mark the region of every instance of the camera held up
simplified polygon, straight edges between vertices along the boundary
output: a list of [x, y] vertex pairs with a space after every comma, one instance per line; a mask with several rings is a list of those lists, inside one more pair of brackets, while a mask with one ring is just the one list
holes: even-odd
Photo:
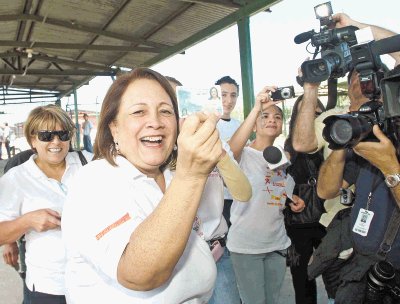
[[[382, 64], [378, 55], [400, 51], [400, 35], [396, 35], [388, 38], [363, 44], [353, 46], [351, 49], [354, 67], [359, 74], [360, 86], [363, 94], [370, 100], [361, 106], [358, 111], [349, 114], [328, 116], [324, 121], [325, 125], [323, 132], [323, 136], [328, 143], [331, 149], [352, 148], [361, 141], [374, 141], [376, 139], [372, 132], [373, 125], [378, 125], [385, 135], [391, 139], [399, 156], [400, 154], [400, 67], [397, 67], [385, 75], [382, 71]], [[383, 95], [383, 104], [379, 99]]]
[[276, 91], [271, 93], [271, 97], [273, 101], [288, 99], [295, 97], [294, 87], [292, 86], [287, 86], [285, 87], [281, 87], [276, 89]]
[[[299, 44], [307, 41], [311, 39], [311, 45], [316, 48], [314, 53], [313, 60], [303, 62], [301, 67], [304, 82], [316, 83], [321, 82], [330, 78], [336, 78], [343, 77], [351, 68], [351, 60], [350, 47], [358, 43], [354, 32], [359, 28], [352, 26], [335, 29], [335, 23], [332, 19], [332, 9], [330, 1], [317, 6], [314, 8], [316, 16], [320, 21], [320, 31], [318, 34], [313, 30], [299, 34], [294, 39], [295, 43]], [[321, 47], [321, 58], [315, 59], [318, 53]]]

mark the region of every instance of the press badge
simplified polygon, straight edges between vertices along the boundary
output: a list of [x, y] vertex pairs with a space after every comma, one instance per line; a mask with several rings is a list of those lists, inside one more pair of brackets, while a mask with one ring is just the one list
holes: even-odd
[[370, 224], [374, 215], [374, 212], [372, 211], [361, 208], [359, 212], [358, 216], [353, 228], [353, 232], [363, 236], [367, 236], [370, 226]]

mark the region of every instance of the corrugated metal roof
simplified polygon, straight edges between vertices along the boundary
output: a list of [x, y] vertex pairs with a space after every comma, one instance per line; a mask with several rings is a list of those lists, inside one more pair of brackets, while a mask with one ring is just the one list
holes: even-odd
[[[148, 0], [142, 1], [120, 0], [0, 0], [0, 82], [4, 93], [9, 88], [20, 88], [51, 91], [57, 99], [71, 93], [74, 88], [78, 88], [96, 76], [105, 75], [115, 75], [123, 68], [132, 68], [152, 65], [187, 48], [233, 24], [241, 18], [266, 9], [281, 0], [217, 0], [213, 1], [183, 0]], [[4, 97], [3, 102], [8, 103]]]

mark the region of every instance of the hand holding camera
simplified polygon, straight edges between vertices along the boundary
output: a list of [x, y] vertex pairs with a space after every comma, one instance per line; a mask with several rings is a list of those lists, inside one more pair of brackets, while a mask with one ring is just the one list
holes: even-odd
[[275, 92], [271, 92], [271, 99], [274, 101], [289, 99], [295, 97], [294, 87], [292, 86], [287, 86], [285, 87], [280, 87], [275, 90]]

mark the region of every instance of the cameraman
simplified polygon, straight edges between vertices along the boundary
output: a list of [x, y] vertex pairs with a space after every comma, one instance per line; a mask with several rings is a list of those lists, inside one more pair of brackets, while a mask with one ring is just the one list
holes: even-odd
[[[325, 159], [329, 156], [330, 150], [327, 143], [322, 136], [324, 125], [323, 120], [330, 115], [344, 114], [351, 111], [357, 111], [361, 105], [369, 100], [362, 94], [359, 80], [358, 73], [354, 71], [349, 73], [348, 80], [349, 85], [348, 90], [348, 94], [350, 101], [350, 106], [346, 109], [332, 109], [325, 112], [315, 119], [315, 110], [317, 103], [319, 83], [309, 83], [305, 82], [303, 86], [304, 92], [303, 101], [300, 106], [297, 120], [295, 125], [293, 137], [293, 146], [295, 150], [299, 152], [314, 153], [323, 149]], [[358, 22], [352, 19], [347, 15], [342, 13], [331, 16], [336, 23], [336, 28], [340, 28], [352, 25], [361, 29], [370, 26], [375, 40], [383, 39], [395, 35], [396, 33], [379, 27]], [[335, 200], [326, 200], [324, 205], [327, 213], [323, 214], [320, 223], [327, 227], [337, 211], [346, 207], [340, 204], [338, 199]], [[395, 60], [395, 66], [400, 64], [400, 52], [396, 52], [390, 54]]]
[[[314, 121], [318, 95], [318, 88], [321, 83], [309, 83], [305, 82], [303, 86], [304, 90], [303, 101], [299, 109], [298, 118], [295, 125], [293, 140], [293, 146], [296, 151], [301, 152], [314, 153], [324, 148], [324, 154], [326, 158], [329, 153], [326, 142], [322, 136], [322, 132], [324, 125], [322, 122], [327, 116], [339, 114], [343, 114], [349, 111], [357, 111], [361, 105], [369, 99], [362, 94], [357, 73], [352, 73], [349, 77], [349, 83], [348, 94], [350, 101], [349, 109], [344, 111], [336, 109], [329, 110], [321, 115]], [[354, 20], [344, 13], [341, 13], [331, 16], [336, 23], [336, 28], [340, 28], [352, 25], [361, 29], [370, 26], [375, 40], [383, 39], [394, 35], [397, 33], [375, 26], [361, 23]], [[400, 63], [400, 52], [396, 52], [390, 54], [395, 60], [395, 67]]]
[[[348, 94], [350, 101], [350, 107], [344, 110], [334, 109], [327, 111], [314, 120], [317, 100], [319, 83], [304, 83], [304, 94], [303, 101], [299, 109], [299, 115], [295, 127], [293, 139], [293, 146], [297, 151], [311, 153], [324, 149], [325, 159], [330, 154], [327, 143], [322, 136], [322, 131], [325, 125], [321, 122], [329, 116], [358, 110], [361, 105], [369, 100], [362, 94], [359, 79], [357, 72], [354, 71], [348, 75], [349, 83]], [[351, 238], [355, 238], [355, 251], [374, 256], [373, 247], [378, 247], [382, 241], [387, 225], [396, 202], [398, 203], [398, 186], [392, 189], [393, 195], [382, 190], [385, 186], [381, 182], [376, 191], [384, 191], [373, 199], [379, 199], [372, 208], [384, 208], [375, 213], [375, 218], [372, 222], [367, 237], [362, 237], [353, 233]], [[337, 196], [341, 187], [346, 188], [356, 180], [358, 170], [351, 169], [351, 164], [346, 165], [346, 173], [343, 179], [345, 151], [335, 151], [321, 169], [318, 184], [318, 194], [323, 198], [333, 198]], [[394, 146], [376, 126], [373, 131], [380, 141], [376, 143], [360, 143], [354, 150], [365, 159], [364, 164], [362, 161], [356, 162], [365, 165], [370, 162], [383, 173], [376, 174], [382, 181], [383, 177], [378, 174], [388, 174], [399, 173], [399, 164], [394, 152]], [[336, 28], [352, 25], [362, 28], [370, 26], [375, 40], [379, 40], [396, 34], [380, 27], [363, 24], [353, 20], [347, 15], [341, 13], [333, 16], [336, 23]], [[354, 222], [357, 218], [360, 207], [366, 208], [367, 197], [371, 190], [371, 181], [368, 185], [370, 176], [361, 176], [357, 181], [357, 200], [355, 205], [359, 207], [353, 208], [351, 218], [351, 230], [354, 226]], [[321, 223], [327, 226], [332, 218], [339, 209], [343, 208], [337, 200], [326, 200], [325, 205], [327, 213], [322, 216]], [[349, 299], [342, 300], [344, 288], [340, 288], [336, 296], [335, 303], [362, 303], [362, 299], [358, 302], [349, 298], [360, 294], [358, 287], [348, 294]], [[397, 237], [393, 245], [394, 247], [389, 255], [389, 259], [398, 270], [399, 266], [399, 237]], [[395, 60], [397, 66], [400, 62], [400, 52], [390, 54]], [[327, 290], [336, 291], [336, 286], [326, 286]], [[349, 266], [357, 265], [357, 258], [352, 260]], [[375, 261], [370, 261], [368, 267], [360, 274], [364, 275], [368, 268]], [[329, 294], [330, 299], [335, 297], [335, 292]], [[397, 262], [393, 257], [395, 251], [397, 256]], [[361, 292], [362, 298], [365, 293]], [[360, 173], [366, 171], [362, 169]], [[343, 269], [342, 273], [347, 273]]]

